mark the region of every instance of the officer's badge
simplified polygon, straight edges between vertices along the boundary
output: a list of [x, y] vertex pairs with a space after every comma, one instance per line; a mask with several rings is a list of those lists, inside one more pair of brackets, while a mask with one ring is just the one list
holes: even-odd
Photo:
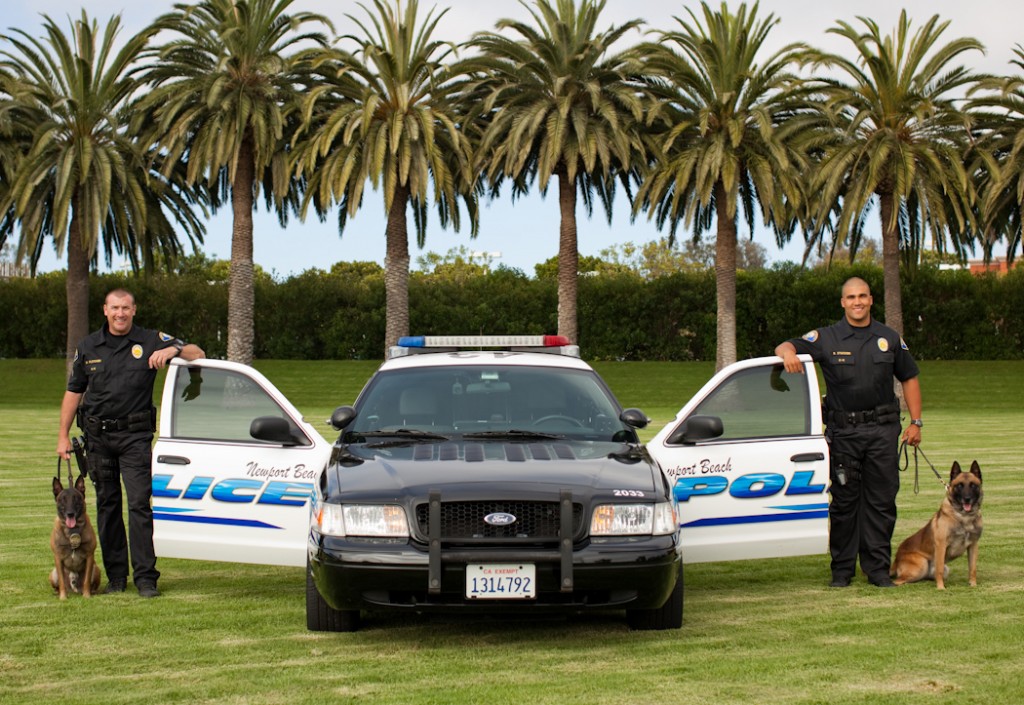
[[143, 349], [141, 345], [137, 344], [132, 346], [131, 352], [132, 356], [136, 359], [141, 359], [143, 353]]
[[902, 337], [900, 339], [900, 344], [902, 349], [906, 351], [910, 351], [908, 346]]
[[809, 342], [813, 343], [817, 340], [819, 335], [817, 329], [809, 332], [801, 337]]
[[879, 338], [877, 342], [878, 347], [881, 352], [887, 352], [889, 349], [889, 345], [887, 339], [883, 338]]
[[158, 335], [161, 341], [164, 342], [168, 342], [174, 339], [174, 336], [172, 336], [162, 332], [159, 332]]

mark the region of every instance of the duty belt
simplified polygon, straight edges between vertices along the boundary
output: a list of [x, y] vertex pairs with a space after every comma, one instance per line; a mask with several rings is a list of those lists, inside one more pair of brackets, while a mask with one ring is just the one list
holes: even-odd
[[139, 431], [151, 429], [153, 424], [153, 415], [151, 411], [134, 413], [119, 419], [105, 419], [94, 416], [84, 416], [86, 433], [98, 434], [119, 431]]
[[103, 419], [96, 417], [86, 417], [86, 422], [88, 426], [102, 432], [109, 432], [114, 431], [127, 430], [130, 423], [127, 418], [117, 419]]
[[833, 410], [826, 413], [826, 422], [840, 428], [865, 424], [881, 423], [896, 419], [898, 412], [898, 406], [894, 403], [877, 406], [875, 409], [858, 411], [837, 411]]

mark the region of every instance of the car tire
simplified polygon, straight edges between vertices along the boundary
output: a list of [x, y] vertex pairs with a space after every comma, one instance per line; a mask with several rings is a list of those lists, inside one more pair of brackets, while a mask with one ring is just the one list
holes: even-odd
[[358, 610], [336, 610], [326, 603], [320, 594], [312, 578], [311, 573], [307, 567], [306, 580], [306, 614], [307, 630], [312, 631], [341, 632], [353, 632], [359, 630], [360, 615]]
[[676, 585], [666, 602], [660, 608], [652, 609], [627, 610], [627, 623], [631, 630], [664, 630], [681, 628], [683, 620], [684, 585], [682, 564], [680, 564]]

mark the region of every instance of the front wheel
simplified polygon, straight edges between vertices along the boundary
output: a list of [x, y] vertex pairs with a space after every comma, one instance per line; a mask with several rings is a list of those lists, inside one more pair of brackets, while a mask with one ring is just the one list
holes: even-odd
[[344, 632], [353, 632], [359, 629], [360, 616], [358, 610], [336, 610], [325, 602], [317, 589], [307, 564], [306, 583], [306, 613], [307, 629], [311, 631]]
[[681, 628], [683, 620], [684, 586], [682, 563], [680, 565], [676, 585], [666, 602], [660, 608], [627, 610], [627, 623], [631, 630], [664, 630]]

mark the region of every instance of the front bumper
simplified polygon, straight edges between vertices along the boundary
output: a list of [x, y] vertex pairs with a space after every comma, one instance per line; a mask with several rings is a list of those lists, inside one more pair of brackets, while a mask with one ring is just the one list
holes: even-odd
[[[681, 556], [675, 535], [629, 538], [588, 539], [569, 547], [451, 545], [431, 548], [405, 540], [362, 540], [320, 536], [311, 532], [308, 550], [309, 565], [314, 583], [324, 600], [337, 610], [411, 609], [419, 611], [548, 612], [569, 612], [597, 608], [655, 609], [664, 605], [680, 577]], [[537, 591], [534, 599], [499, 600], [466, 598], [465, 593], [466, 565], [477, 563], [533, 563], [536, 567]]]

